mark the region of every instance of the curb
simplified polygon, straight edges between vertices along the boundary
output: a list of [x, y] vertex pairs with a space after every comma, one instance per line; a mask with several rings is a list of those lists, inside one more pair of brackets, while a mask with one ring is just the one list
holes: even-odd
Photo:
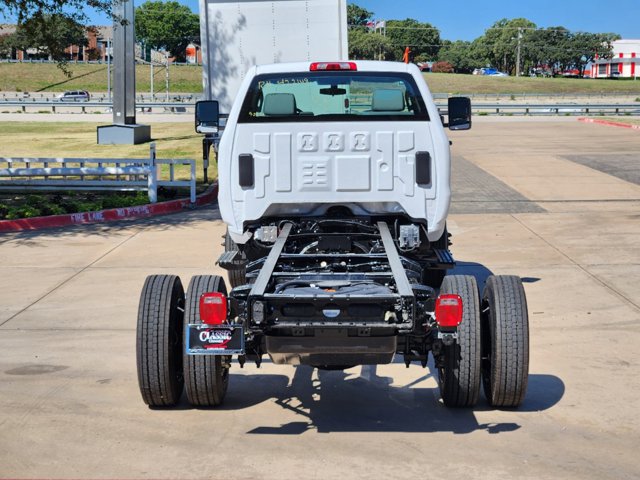
[[[193, 207], [188, 199], [181, 199], [164, 202], [130, 207], [110, 209], [94, 212], [86, 212], [24, 219], [8, 220], [0, 220], [0, 232], [30, 231], [51, 228], [83, 224], [108, 222], [162, 215], [179, 212]], [[196, 198], [195, 206], [200, 206], [215, 202], [218, 192], [218, 185], [214, 184], [208, 188], [206, 192]]]
[[631, 129], [636, 130], [640, 130], [640, 125], [629, 124], [625, 123], [605, 120], [591, 118], [582, 117], [577, 119], [580, 122], [594, 124], [600, 124], [608, 126], [618, 127]]

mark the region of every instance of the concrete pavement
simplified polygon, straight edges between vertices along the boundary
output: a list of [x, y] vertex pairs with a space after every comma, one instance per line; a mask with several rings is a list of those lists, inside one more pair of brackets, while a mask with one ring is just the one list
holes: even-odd
[[[523, 407], [514, 411], [491, 410], [483, 399], [474, 410], [448, 410], [438, 400], [437, 383], [431, 370], [397, 363], [376, 367], [358, 367], [342, 372], [319, 372], [305, 367], [234, 365], [226, 404], [218, 410], [193, 409], [184, 401], [174, 410], [149, 410], [139, 397], [135, 360], [135, 327], [138, 298], [145, 276], [152, 273], [176, 273], [186, 286], [191, 275], [221, 272], [214, 267], [224, 229], [215, 207], [142, 221], [3, 235], [0, 244], [0, 478], [198, 478], [253, 479], [399, 477], [606, 479], [637, 478], [640, 474], [636, 451], [640, 440], [640, 289], [640, 187], [634, 179], [640, 166], [640, 133], [563, 120], [525, 122], [481, 119], [470, 132], [453, 132], [455, 194], [449, 225], [459, 272], [471, 272], [482, 281], [490, 272], [520, 275], [525, 280], [531, 325], [531, 360], [529, 389]], [[618, 158], [637, 158], [630, 174], [612, 175]]]

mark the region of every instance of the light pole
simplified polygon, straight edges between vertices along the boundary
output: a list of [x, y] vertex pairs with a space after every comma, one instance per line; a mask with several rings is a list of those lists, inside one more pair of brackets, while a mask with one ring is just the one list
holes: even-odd
[[165, 51], [165, 58], [166, 70], [165, 75], [166, 97], [166, 101], [169, 102], [170, 96], [169, 91], [170, 87], [169, 58], [169, 53]]
[[111, 92], [111, 39], [107, 37], [107, 46], [106, 50], [107, 58], [107, 80], [108, 96], [108, 100], [111, 104], [112, 99]]
[[522, 27], [518, 27], [517, 48], [517, 58], [516, 73], [516, 77], [519, 77], [521, 72], [520, 73], [521, 52]]
[[135, 87], [135, 59], [134, 0], [120, 0], [114, 4], [113, 45], [114, 75], [113, 102], [112, 100], [113, 121], [112, 125], [98, 127], [98, 144], [137, 144], [147, 142], [151, 139], [150, 127], [146, 125], [140, 125], [136, 123]]

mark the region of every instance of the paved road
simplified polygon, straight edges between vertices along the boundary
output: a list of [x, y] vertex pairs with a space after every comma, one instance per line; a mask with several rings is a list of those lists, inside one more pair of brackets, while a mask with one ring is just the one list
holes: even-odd
[[399, 477], [495, 479], [499, 478], [616, 479], [640, 477], [637, 447], [640, 443], [640, 289], [640, 186], [628, 177], [614, 164], [640, 152], [640, 133], [626, 130], [564, 121], [506, 122], [479, 121], [471, 132], [454, 133], [456, 192], [450, 224], [459, 271], [474, 273], [481, 281], [491, 272], [524, 276], [531, 319], [531, 374], [527, 399], [518, 411], [492, 411], [483, 400], [474, 410], [449, 410], [440, 404], [432, 370], [400, 364], [327, 372], [269, 364], [234, 368], [226, 404], [220, 410], [192, 409], [184, 402], [176, 410], [150, 410], [140, 400], [135, 370], [135, 321], [139, 292], [146, 274], [178, 273], [186, 284], [191, 274], [214, 273], [223, 226], [215, 208], [111, 226], [93, 226], [0, 236], [0, 478], [205, 478], [252, 479]]

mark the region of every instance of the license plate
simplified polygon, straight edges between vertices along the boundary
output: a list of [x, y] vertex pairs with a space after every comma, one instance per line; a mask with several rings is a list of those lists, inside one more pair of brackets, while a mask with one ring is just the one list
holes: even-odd
[[186, 354], [222, 355], [244, 354], [244, 334], [242, 325], [216, 325], [188, 324], [186, 334]]

